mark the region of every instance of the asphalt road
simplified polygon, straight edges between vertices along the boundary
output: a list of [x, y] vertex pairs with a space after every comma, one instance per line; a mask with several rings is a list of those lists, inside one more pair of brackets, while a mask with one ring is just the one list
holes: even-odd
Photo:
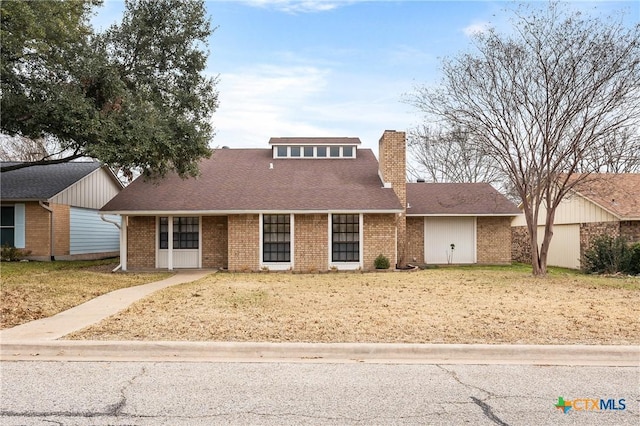
[[[204, 363], [162, 362], [16, 362], [0, 362], [0, 425], [177, 425], [248, 424], [271, 425], [295, 424], [366, 425], [409, 424], [532, 425], [635, 425], [640, 424], [640, 367], [587, 367], [512, 365], [408, 365], [351, 363]], [[593, 406], [584, 400], [615, 399], [617, 409], [621, 408], [620, 399], [624, 399], [625, 410], [577, 410]], [[555, 407], [560, 396], [576, 405], [566, 413]]]

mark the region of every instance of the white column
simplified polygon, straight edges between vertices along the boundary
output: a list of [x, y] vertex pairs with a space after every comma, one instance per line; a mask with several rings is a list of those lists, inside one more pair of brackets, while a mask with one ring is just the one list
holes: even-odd
[[173, 216], [168, 216], [168, 241], [167, 266], [168, 270], [172, 271], [173, 269]]
[[128, 216], [121, 216], [120, 237], [120, 262], [122, 271], [127, 271], [127, 230]]

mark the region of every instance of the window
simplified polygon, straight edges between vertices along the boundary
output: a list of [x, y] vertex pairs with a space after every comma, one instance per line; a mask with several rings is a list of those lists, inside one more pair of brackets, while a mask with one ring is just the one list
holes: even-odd
[[311, 146], [305, 146], [304, 149], [304, 157], [313, 157], [313, 147]]
[[291, 149], [291, 157], [300, 157], [301, 151], [300, 147], [296, 146], [292, 146]]
[[275, 215], [265, 214], [263, 217], [263, 262], [290, 262], [290, 215]]
[[344, 146], [342, 147], [343, 153], [343, 157], [353, 157], [353, 147], [351, 146]]
[[278, 146], [276, 147], [277, 151], [277, 157], [287, 157], [287, 147], [285, 146]]
[[359, 262], [359, 214], [332, 214], [332, 262]]
[[339, 157], [340, 155], [340, 147], [338, 146], [331, 146], [330, 149], [330, 157]]
[[326, 147], [319, 147], [321, 146], [317, 147], [317, 157], [326, 157], [327, 155], [327, 151]]
[[15, 217], [14, 206], [1, 206], [0, 231], [0, 246], [8, 245], [15, 248]]
[[[173, 217], [173, 249], [199, 249], [199, 217]], [[161, 217], [160, 220], [159, 241], [160, 249], [168, 249], [168, 217]]]

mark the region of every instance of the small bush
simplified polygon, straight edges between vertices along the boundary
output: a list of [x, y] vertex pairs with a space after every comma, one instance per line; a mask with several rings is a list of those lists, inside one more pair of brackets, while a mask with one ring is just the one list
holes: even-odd
[[6, 244], [1, 247], [0, 252], [0, 261], [18, 261], [23, 259], [31, 253], [31, 251], [22, 250]]
[[388, 258], [382, 254], [380, 254], [374, 261], [375, 268], [378, 269], [389, 269], [390, 265], [390, 262]]
[[607, 274], [620, 273], [635, 275], [640, 273], [640, 242], [630, 246], [625, 237], [619, 237], [613, 238], [607, 235], [601, 235], [593, 240], [589, 248], [585, 251], [583, 259], [583, 271], [590, 273], [603, 273]]

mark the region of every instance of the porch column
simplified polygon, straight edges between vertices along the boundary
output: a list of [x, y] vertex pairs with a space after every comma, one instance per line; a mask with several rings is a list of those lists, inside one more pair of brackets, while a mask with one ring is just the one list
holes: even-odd
[[127, 270], [127, 230], [128, 216], [121, 216], [120, 237], [120, 263], [122, 272]]
[[168, 241], [167, 266], [169, 271], [173, 271], [173, 216], [168, 216], [167, 222], [168, 224]]

